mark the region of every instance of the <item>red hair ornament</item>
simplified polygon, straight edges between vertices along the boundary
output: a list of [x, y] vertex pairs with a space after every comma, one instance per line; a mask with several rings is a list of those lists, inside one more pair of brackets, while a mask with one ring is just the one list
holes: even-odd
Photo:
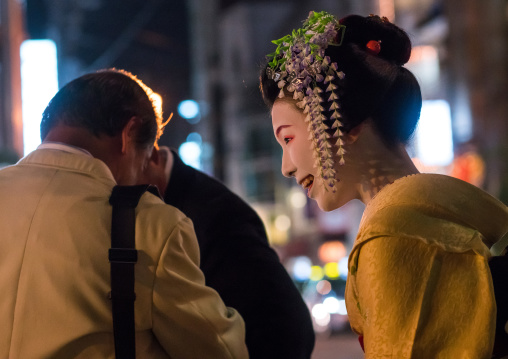
[[367, 51], [372, 54], [374, 55], [378, 55], [381, 50], [381, 41], [370, 40], [366, 45]]

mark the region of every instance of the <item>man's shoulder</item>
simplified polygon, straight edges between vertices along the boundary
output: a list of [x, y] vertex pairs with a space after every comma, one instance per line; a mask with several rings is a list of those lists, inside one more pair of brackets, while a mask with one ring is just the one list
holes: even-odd
[[136, 209], [137, 215], [138, 216], [149, 219], [154, 222], [163, 221], [164, 225], [168, 226], [175, 225], [179, 222], [187, 218], [185, 214], [175, 207], [166, 203], [159, 197], [149, 192], [145, 192], [142, 196]]
[[192, 222], [188, 217], [175, 207], [166, 204], [157, 196], [149, 192], [145, 192], [141, 198], [136, 209], [136, 232], [139, 237], [139, 249], [153, 256], [157, 257], [161, 255], [161, 251], [167, 246], [172, 247], [180, 247], [184, 241], [185, 245], [193, 247], [194, 252], [198, 252], [198, 245], [196, 240]]

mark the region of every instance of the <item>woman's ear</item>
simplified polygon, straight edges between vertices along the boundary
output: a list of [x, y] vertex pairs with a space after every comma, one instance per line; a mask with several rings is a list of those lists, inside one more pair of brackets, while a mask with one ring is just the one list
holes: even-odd
[[356, 126], [346, 133], [347, 132], [344, 132], [343, 139], [346, 144], [352, 144], [356, 142], [364, 130], [366, 125], [364, 121]]

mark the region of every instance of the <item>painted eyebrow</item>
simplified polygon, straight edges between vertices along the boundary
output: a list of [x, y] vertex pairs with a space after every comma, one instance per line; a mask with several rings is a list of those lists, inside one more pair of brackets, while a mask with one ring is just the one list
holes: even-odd
[[292, 125], [281, 125], [283, 126], [279, 126], [276, 130], [276, 132], [275, 136], [278, 137], [279, 133], [282, 129], [290, 127]]

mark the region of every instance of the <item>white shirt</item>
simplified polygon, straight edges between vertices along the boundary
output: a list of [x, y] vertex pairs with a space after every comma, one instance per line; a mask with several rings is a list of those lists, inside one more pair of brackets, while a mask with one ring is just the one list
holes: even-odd
[[59, 142], [43, 142], [42, 144], [37, 147], [37, 149], [52, 149], [59, 150], [76, 154], [84, 154], [93, 157], [91, 153], [88, 151], [79, 147], [74, 146], [67, 144]]

